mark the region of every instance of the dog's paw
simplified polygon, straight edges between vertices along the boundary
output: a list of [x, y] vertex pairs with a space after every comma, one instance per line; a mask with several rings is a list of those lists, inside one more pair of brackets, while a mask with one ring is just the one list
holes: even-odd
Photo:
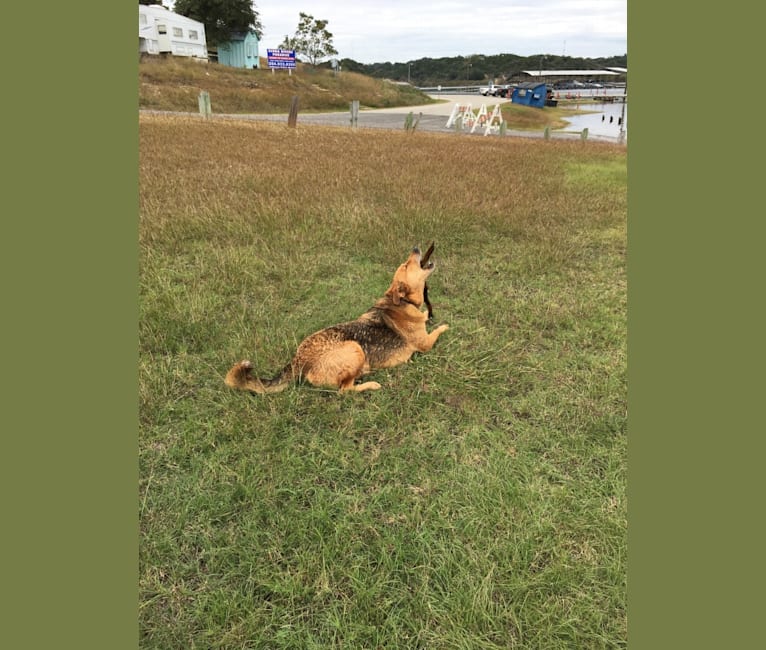
[[359, 392], [371, 390], [378, 390], [382, 388], [381, 384], [375, 381], [368, 381], [363, 383], [355, 385], [353, 388], [354, 391]]

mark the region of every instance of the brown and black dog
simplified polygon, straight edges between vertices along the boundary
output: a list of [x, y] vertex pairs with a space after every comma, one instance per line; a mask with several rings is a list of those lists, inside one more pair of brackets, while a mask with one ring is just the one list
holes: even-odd
[[281, 391], [294, 381], [305, 380], [314, 385], [336, 387], [341, 391], [359, 391], [379, 389], [381, 385], [373, 380], [355, 384], [356, 379], [373, 370], [392, 367], [408, 361], [414, 352], [428, 352], [442, 333], [448, 329], [448, 325], [441, 324], [428, 334], [426, 328], [427, 314], [421, 311], [427, 279], [434, 270], [433, 262], [421, 264], [421, 251], [416, 247], [405, 262], [399, 266], [387, 291], [371, 308], [356, 320], [325, 328], [307, 337], [299, 346], [294, 357], [277, 376], [271, 379], [260, 379], [251, 375], [252, 365], [248, 360], [240, 361], [228, 371], [224, 382], [230, 387], [257, 393], [268, 393]]

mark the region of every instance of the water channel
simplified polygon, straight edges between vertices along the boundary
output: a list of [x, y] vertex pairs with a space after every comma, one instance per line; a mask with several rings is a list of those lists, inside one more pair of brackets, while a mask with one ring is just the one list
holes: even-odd
[[[570, 124], [561, 130], [567, 132], [580, 132], [587, 127], [589, 134], [618, 138], [620, 130], [620, 119], [622, 115], [623, 107], [623, 102], [610, 103], [588, 103], [569, 105], [573, 109], [589, 111], [588, 113], [573, 115], [565, 118]], [[627, 118], [628, 114], [627, 103], [624, 103], [624, 129], [627, 137]]]

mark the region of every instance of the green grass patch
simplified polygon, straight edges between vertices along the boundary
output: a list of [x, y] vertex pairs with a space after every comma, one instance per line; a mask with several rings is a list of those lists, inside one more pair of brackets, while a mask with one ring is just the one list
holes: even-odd
[[[140, 635], [142, 648], [498, 648], [626, 648], [626, 422], [626, 153], [624, 147], [595, 143], [472, 138], [242, 122], [141, 116], [140, 121], [140, 492]], [[359, 316], [380, 295], [412, 245], [436, 241], [436, 269], [429, 283], [437, 321], [451, 324], [432, 351], [402, 366], [372, 374], [383, 390], [350, 396], [305, 385], [259, 398], [226, 389], [222, 377], [232, 363], [249, 357], [263, 376], [281, 369], [303, 337], [322, 327]]]
[[576, 115], [591, 112], [583, 109], [568, 109], [560, 107], [551, 107], [539, 108], [508, 102], [501, 105], [501, 109], [503, 116], [507, 123], [509, 129], [524, 131], [540, 131], [548, 127], [552, 130], [561, 129], [568, 125], [566, 118]]

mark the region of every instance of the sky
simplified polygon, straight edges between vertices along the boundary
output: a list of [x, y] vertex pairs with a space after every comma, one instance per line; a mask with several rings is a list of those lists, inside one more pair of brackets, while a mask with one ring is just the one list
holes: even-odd
[[592, 58], [620, 55], [627, 53], [627, 0], [492, 0], [425, 2], [414, 0], [319, 0], [255, 0], [255, 7], [260, 17], [264, 32], [259, 47], [264, 57], [267, 49], [277, 48], [286, 35], [294, 36], [301, 12], [325, 20], [339, 58], [349, 58], [361, 63], [406, 62], [424, 58], [437, 58], [480, 54], [489, 55], [506, 53], [524, 56], [547, 54]]

